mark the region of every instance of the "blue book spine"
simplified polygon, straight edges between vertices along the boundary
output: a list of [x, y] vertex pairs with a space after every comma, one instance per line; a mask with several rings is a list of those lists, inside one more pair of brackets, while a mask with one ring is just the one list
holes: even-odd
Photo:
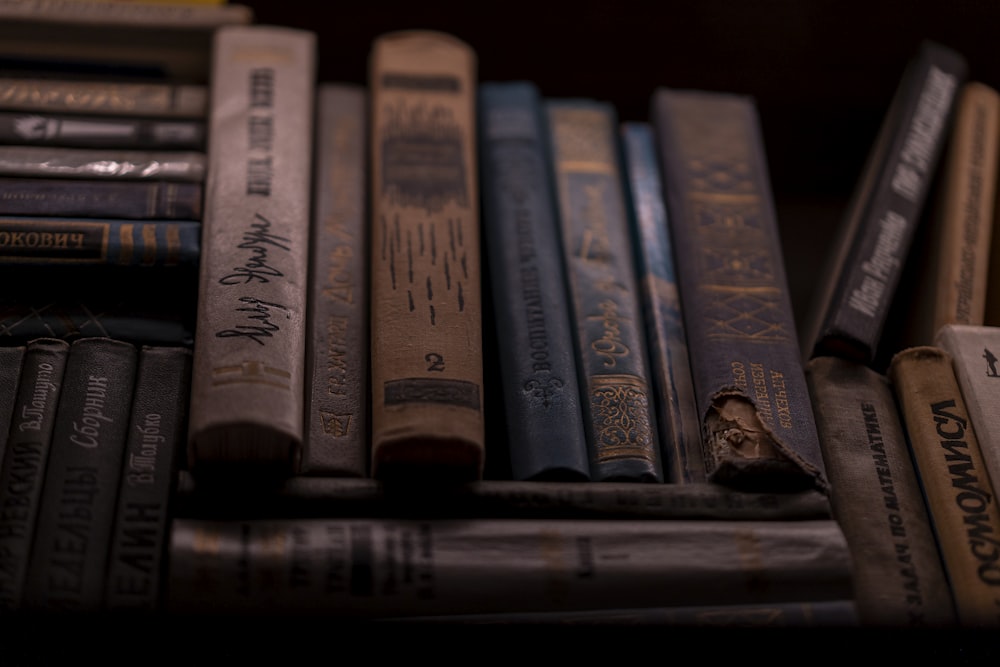
[[95, 265], [136, 267], [198, 266], [200, 252], [201, 223], [196, 221], [158, 221], [136, 222], [124, 220], [113, 220], [1, 216], [0, 221], [0, 264], [37, 265]]
[[707, 476], [703, 443], [693, 385], [687, 339], [681, 311], [672, 247], [655, 148], [655, 140], [650, 124], [643, 122], [622, 123], [622, 140], [632, 206], [632, 229], [645, 319], [665, 479], [675, 483], [704, 482]]
[[587, 434], [591, 458], [591, 476], [597, 481], [624, 480], [662, 482], [663, 478], [637, 277], [629, 228], [627, 204], [617, 117], [613, 106], [602, 101], [582, 99], [550, 99], [545, 102], [560, 211], [563, 250], [568, 276], [577, 337], [578, 373], [583, 390]]
[[557, 213], [540, 96], [534, 84], [527, 82], [481, 83], [479, 97], [483, 222], [493, 299], [512, 474], [518, 480], [542, 479], [584, 481], [590, 479], [590, 467], [574, 350], [574, 326], [568, 300], [567, 280], [561, 255]]

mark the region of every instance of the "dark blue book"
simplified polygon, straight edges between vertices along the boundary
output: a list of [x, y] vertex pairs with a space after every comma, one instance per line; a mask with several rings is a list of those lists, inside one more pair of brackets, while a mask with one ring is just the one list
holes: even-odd
[[549, 99], [545, 103], [561, 224], [562, 249], [568, 275], [577, 344], [578, 377], [582, 387], [586, 431], [590, 449], [592, 478], [596, 481], [621, 480], [663, 482], [663, 477], [641, 302], [628, 219], [627, 198], [621, 154], [617, 115], [611, 103], [586, 99]]
[[633, 233], [646, 326], [665, 479], [677, 483], [704, 482], [707, 476], [702, 435], [699, 422], [687, 341], [680, 304], [672, 244], [663, 196], [652, 126], [643, 122], [628, 122], [621, 125], [625, 164], [631, 194]]
[[660, 88], [654, 92], [651, 111], [666, 198], [697, 403], [707, 451], [709, 480], [750, 489], [829, 488], [799, 349], [759, 119], [753, 98], [729, 93]]
[[200, 221], [202, 217], [203, 183], [197, 182], [100, 180], [41, 178], [0, 177], [0, 216], [77, 217], [114, 219], [169, 220], [187, 220]]
[[574, 327], [561, 249], [555, 195], [540, 96], [534, 84], [528, 82], [482, 83], [479, 90], [479, 132], [484, 231], [492, 295], [512, 473], [515, 480], [588, 480], [591, 474], [574, 350]]

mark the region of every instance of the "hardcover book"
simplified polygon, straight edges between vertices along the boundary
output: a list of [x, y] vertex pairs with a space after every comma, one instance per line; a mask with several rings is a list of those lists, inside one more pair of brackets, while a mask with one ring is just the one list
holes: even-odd
[[951, 356], [941, 348], [933, 346], [916, 346], [899, 351], [892, 357], [888, 371], [906, 430], [912, 458], [922, 487], [954, 601], [959, 624], [966, 627], [993, 628], [1000, 626], [1000, 572], [997, 543], [1000, 538], [1000, 512], [977, 436], [956, 377]]
[[314, 201], [311, 235], [311, 260], [307, 314], [306, 381], [307, 422], [305, 435], [303, 473], [319, 475], [367, 476], [369, 464], [369, 386], [368, 377], [369, 317], [367, 170], [368, 105], [364, 87], [347, 84], [321, 84], [317, 93], [317, 112]]
[[15, 216], [113, 218], [127, 220], [202, 220], [203, 186], [202, 182], [181, 182], [157, 180], [87, 180], [81, 179], [0, 177], [0, 216]]
[[662, 483], [663, 476], [651, 378], [632, 242], [630, 237], [624, 173], [621, 161], [617, 114], [609, 102], [579, 99], [546, 99], [545, 104], [561, 228], [561, 247], [567, 271], [576, 339], [577, 362], [593, 481], [627, 480]]
[[0, 109], [10, 111], [22, 111], [118, 116], [141, 116], [157, 118], [187, 118], [204, 120], [208, 113], [208, 85], [201, 83], [174, 83], [158, 81], [116, 81], [101, 79], [86, 80], [20, 77], [0, 77]]
[[485, 451], [483, 402], [482, 317], [478, 173], [475, 119], [477, 59], [469, 45], [448, 34], [431, 31], [404, 31], [385, 34], [375, 39], [369, 59], [371, 115], [371, 292], [372, 474], [378, 478], [471, 480], [483, 475]]
[[0, 460], [2, 458], [7, 442], [15, 407], [17, 392], [25, 349], [24, 345], [0, 345]]
[[574, 327], [564, 264], [561, 260], [559, 224], [542, 103], [538, 89], [530, 82], [486, 82], [479, 86], [479, 135], [482, 178], [483, 226], [493, 300], [493, 308], [512, 474], [516, 480], [546, 480], [589, 481], [590, 465], [574, 348]]
[[259, 25], [222, 27], [217, 31], [214, 53], [210, 140], [196, 334], [194, 350], [187, 465], [217, 465], [297, 471], [300, 465], [304, 415], [306, 316], [316, 49], [314, 32], [289, 28]]
[[753, 98], [730, 93], [662, 88], [654, 93], [651, 111], [666, 198], [697, 405], [710, 480], [750, 488], [828, 487], [812, 408], [802, 366], [757, 108]]
[[666, 480], [675, 483], [701, 482], [707, 479], [706, 460], [693, 383], [687, 339], [682, 316], [670, 229], [671, 220], [667, 217], [654, 136], [651, 125], [645, 122], [625, 122], [621, 128], [625, 162], [631, 197], [633, 242], [635, 246], [654, 388], [662, 458]]
[[0, 145], [0, 176], [34, 177], [47, 178], [120, 180], [161, 180], [191, 182], [200, 182], [205, 179], [207, 156], [202, 151], [147, 150]]
[[2, 111], [0, 115], [0, 144], [17, 145], [35, 145], [93, 148], [156, 149], [183, 150], [203, 150], [205, 143], [205, 122], [200, 119], [165, 119], [120, 117]]
[[949, 132], [959, 91], [967, 76], [967, 64], [961, 55], [935, 42], [924, 42], [905, 70], [839, 226], [833, 248], [829, 252], [801, 332], [800, 345], [804, 358], [820, 355], [842, 356], [870, 364], [874, 361], [892, 301]]

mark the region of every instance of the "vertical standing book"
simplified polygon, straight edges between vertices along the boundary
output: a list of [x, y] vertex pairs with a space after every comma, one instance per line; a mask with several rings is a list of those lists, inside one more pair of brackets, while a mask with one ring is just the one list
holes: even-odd
[[753, 488], [804, 487], [828, 488], [814, 417], [801, 361], [758, 114], [754, 99], [737, 94], [662, 88], [654, 92], [652, 114], [668, 208], [696, 398], [705, 443], [709, 480]]
[[187, 465], [192, 467], [234, 464], [288, 471], [298, 470], [303, 436], [306, 301], [312, 168], [316, 40], [313, 32], [281, 27], [256, 25], [221, 28], [216, 34], [211, 93], [209, 164], [203, 227], [197, 322], [194, 351]]
[[371, 290], [372, 474], [378, 478], [471, 480], [482, 476], [485, 462], [479, 204], [475, 118], [477, 58], [471, 47], [453, 36], [433, 31], [401, 31], [383, 35], [375, 40], [370, 57], [371, 132]]

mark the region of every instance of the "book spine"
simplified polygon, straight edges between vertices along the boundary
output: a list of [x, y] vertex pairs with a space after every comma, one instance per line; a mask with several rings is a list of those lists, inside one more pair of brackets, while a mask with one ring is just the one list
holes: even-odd
[[911, 458], [892, 390], [885, 376], [859, 363], [835, 357], [822, 356], [811, 359], [805, 367], [832, 492], [830, 497], [835, 513], [852, 553], [858, 614], [865, 625], [880, 627], [940, 627], [953, 625], [956, 619], [950, 592], [924, 498]]
[[133, 311], [133, 307], [141, 307], [141, 301], [89, 301], [85, 299], [61, 301], [54, 297], [30, 303], [14, 298], [0, 299], [0, 339], [5, 344], [24, 344], [36, 338], [49, 337], [70, 341], [83, 337], [109, 337], [139, 344], [192, 345], [194, 338], [193, 318], [185, 318], [183, 313], [147, 313]]
[[576, 350], [591, 465], [591, 477], [596, 481], [626, 480], [662, 482], [663, 477], [642, 314], [628, 220], [624, 174], [621, 161], [617, 119], [613, 106], [604, 102], [580, 99], [548, 99], [545, 103], [561, 227], [562, 252], [566, 265], [577, 341]]
[[26, 347], [22, 344], [0, 345], [0, 460], [2, 460], [8, 438], [15, 409], [18, 386]]
[[122, 465], [136, 364], [136, 348], [130, 344], [106, 338], [88, 338], [73, 342], [67, 359], [43, 485], [34, 541], [24, 588], [23, 606], [27, 609], [37, 611], [97, 611], [103, 604], [106, 567]]
[[702, 436], [707, 448], [708, 479], [750, 488], [812, 485], [825, 490], [826, 479], [816, 427], [801, 360], [758, 115], [753, 98], [733, 94], [662, 88], [654, 93], [652, 114], [666, 197], [682, 308]]
[[85, 116], [9, 112], [0, 112], [0, 143], [10, 145], [34, 145], [95, 148], [202, 150], [205, 144], [205, 122], [200, 119], [167, 120], [143, 118]]
[[142, 150], [0, 145], [0, 176], [52, 178], [78, 178], [108, 180], [160, 180], [190, 182], [202, 182], [205, 178], [207, 156], [201, 151]]
[[892, 357], [888, 371], [906, 430], [915, 467], [921, 483], [956, 608], [959, 625], [970, 627], [997, 627], [1000, 623], [1000, 511], [983, 459], [978, 438], [971, 423], [953, 368], [951, 356], [941, 348], [930, 346], [905, 348]]
[[20, 609], [39, 509], [45, 471], [49, 455], [56, 414], [70, 344], [61, 340], [38, 338], [27, 344], [9, 440], [0, 465], [0, 611], [14, 611]]
[[587, 481], [590, 477], [590, 465], [574, 351], [573, 324], [567, 281], [561, 255], [555, 195], [540, 96], [535, 85], [525, 82], [479, 84], [479, 133], [485, 246], [488, 257], [504, 399], [512, 473], [516, 480], [561, 479], [565, 481]]
[[62, 217], [113, 218], [127, 220], [165, 220], [200, 221], [202, 217], [203, 183], [198, 182], [139, 181], [115, 181], [0, 177], [0, 216], [55, 216]]
[[114, 611], [153, 611], [159, 608], [162, 597], [162, 587], [169, 517], [169, 504], [186, 435], [186, 419], [190, 374], [191, 352], [187, 348], [143, 346], [139, 351], [134, 393], [108, 562], [107, 586], [104, 601], [105, 608]]
[[925, 42], [905, 72], [873, 150], [878, 152], [878, 161], [870, 161], [869, 173], [860, 182], [842, 224], [852, 226], [855, 230], [840, 237], [844, 247], [833, 251], [839, 261], [820, 280], [828, 281], [806, 326], [802, 345], [804, 354], [840, 356], [870, 364], [874, 359], [891, 304], [950, 128], [959, 90], [967, 75], [966, 61], [958, 54], [933, 42]]
[[34, 265], [116, 266], [139, 268], [163, 268], [181, 266], [198, 267], [201, 238], [201, 224], [196, 221], [163, 221], [135, 222], [113, 219], [102, 220], [31, 216], [22, 217], [0, 216], [0, 262], [7, 264]]
[[478, 176], [475, 122], [477, 54], [465, 43], [447, 34], [431, 31], [401, 31], [377, 37], [370, 56], [372, 237], [371, 272], [372, 474], [379, 479], [436, 477], [457, 480], [477, 479], [483, 475], [485, 452], [483, 404], [482, 315]]
[[706, 457], [698, 416], [686, 334], [681, 309], [673, 251], [652, 126], [647, 122], [627, 122], [622, 124], [622, 139], [632, 207], [632, 230], [638, 270], [657, 410], [657, 420], [665, 478], [674, 483], [700, 482], [707, 480]]
[[210, 172], [208, 176], [192, 383], [188, 465], [230, 465], [299, 470], [303, 435], [305, 340], [316, 53], [315, 33], [283, 27], [258, 25], [221, 27], [216, 33], [210, 126]]
[[253, 19], [253, 10], [248, 6], [235, 3], [205, 0], [166, 3], [158, 2], [124, 2], [108, 0], [89, 0], [84, 6], [75, 0], [4, 0], [0, 13], [0, 19], [14, 21], [36, 21], [85, 26], [94, 25], [114, 25], [120, 28], [149, 26], [181, 28], [209, 28], [230, 23], [250, 23]]
[[298, 519], [217, 522], [175, 518], [171, 534], [168, 609], [181, 614], [287, 612], [361, 618], [446, 614], [524, 612], [801, 601], [805, 589], [811, 602], [851, 598], [850, 556], [836, 521], [567, 521], [495, 520], [459, 521]]
[[322, 84], [317, 94], [316, 176], [312, 227], [306, 360], [307, 388], [307, 420], [303, 470], [304, 474], [362, 476], [368, 475], [369, 401], [368, 364], [369, 335], [368, 216], [366, 188], [368, 120], [367, 93], [363, 87], [343, 84]]
[[203, 84], [186, 84], [158, 82], [120, 82], [99, 80], [81, 81], [64, 79], [0, 77], [0, 109], [6, 110], [122, 116], [142, 116], [147, 117], [205, 119], [208, 113], [208, 87]]

